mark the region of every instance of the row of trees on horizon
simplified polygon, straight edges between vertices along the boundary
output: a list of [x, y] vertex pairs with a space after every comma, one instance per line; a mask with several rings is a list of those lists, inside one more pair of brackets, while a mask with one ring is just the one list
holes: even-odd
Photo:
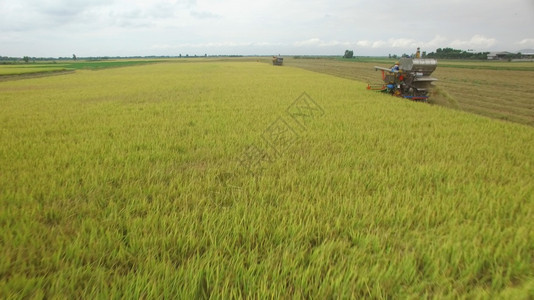
[[[200, 56], [195, 54], [191, 56], [187, 54], [183, 56], [180, 54], [173, 56], [109, 56], [87, 57], [77, 57], [74, 53], [71, 57], [60, 57], [56, 58], [52, 57], [29, 57], [31, 56], [16, 57], [0, 56], [0, 61], [3, 64], [24, 62], [26, 63], [40, 61], [71, 60], [83, 59], [96, 60], [114, 59], [135, 58], [183, 58], [214, 57], [242, 57], [245, 55], [211, 55], [205, 54]], [[449, 59], [464, 59], [487, 60], [489, 52], [474, 52], [470, 50], [463, 50], [450, 48], [439, 48], [434, 52], [427, 53], [426, 51], [421, 52], [421, 57], [424, 58]], [[505, 59], [511, 59], [522, 58], [522, 53], [510, 53], [505, 55]], [[355, 58], [354, 50], [346, 50], [342, 57], [348, 59]], [[389, 54], [388, 57], [392, 59], [396, 59], [400, 57], [416, 57], [413, 53], [410, 55], [405, 53], [399, 56], [396, 54]], [[318, 57], [327, 56], [329, 55], [315, 55], [312, 57]], [[309, 57], [306, 55], [302, 56], [294, 56], [297, 57]]]

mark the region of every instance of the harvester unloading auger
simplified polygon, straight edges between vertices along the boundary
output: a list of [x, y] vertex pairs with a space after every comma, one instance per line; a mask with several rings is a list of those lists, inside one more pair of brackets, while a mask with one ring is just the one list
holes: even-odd
[[380, 70], [382, 73], [382, 78], [385, 84], [377, 85], [368, 85], [367, 89], [372, 90], [376, 90], [396, 96], [418, 101], [427, 101], [431, 90], [433, 86], [432, 82], [438, 80], [430, 76], [437, 67], [437, 59], [420, 58], [419, 51], [419, 47], [415, 58], [402, 58], [391, 68], [386, 68], [375, 66], [375, 70]]

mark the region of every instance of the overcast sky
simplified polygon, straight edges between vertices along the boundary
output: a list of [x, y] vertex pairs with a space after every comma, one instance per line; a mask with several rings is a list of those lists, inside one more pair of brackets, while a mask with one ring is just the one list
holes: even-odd
[[0, 0], [0, 56], [62, 57], [76, 55], [80, 57], [93, 56], [202, 55], [254, 54], [311, 55], [342, 55], [346, 49], [354, 50], [356, 55], [412, 54], [419, 45], [424, 51], [433, 52], [436, 48], [451, 47], [458, 49], [480, 51], [515, 51], [534, 47], [534, 0], [489, 1], [485, 0], [378, 0], [270, 0], [266, 1], [240, 0], [6, 0]]

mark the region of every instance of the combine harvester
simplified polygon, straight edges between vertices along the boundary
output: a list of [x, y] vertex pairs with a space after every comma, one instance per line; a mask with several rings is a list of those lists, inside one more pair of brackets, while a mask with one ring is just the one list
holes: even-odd
[[382, 73], [382, 78], [385, 84], [377, 85], [368, 85], [367, 89], [372, 90], [376, 90], [396, 96], [416, 101], [428, 101], [430, 92], [433, 86], [432, 82], [438, 80], [430, 76], [437, 67], [437, 59], [430, 59], [420, 58], [420, 51], [418, 47], [415, 58], [402, 58], [391, 68], [386, 68], [375, 66], [375, 70], [380, 70]]
[[273, 56], [272, 60], [273, 64], [273, 65], [282, 66], [283, 64], [283, 59], [280, 55], [278, 56]]

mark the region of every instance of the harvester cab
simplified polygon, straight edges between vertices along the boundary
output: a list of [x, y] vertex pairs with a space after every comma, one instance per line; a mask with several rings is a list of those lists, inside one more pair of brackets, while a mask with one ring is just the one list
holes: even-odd
[[437, 67], [437, 59], [419, 58], [419, 50], [415, 58], [401, 58], [392, 68], [387, 68], [375, 66], [375, 70], [380, 70], [382, 74], [382, 79], [384, 83], [380, 85], [368, 85], [367, 89], [372, 90], [376, 90], [393, 95], [416, 101], [428, 101], [430, 92], [433, 86], [432, 82], [438, 80], [430, 76]]

